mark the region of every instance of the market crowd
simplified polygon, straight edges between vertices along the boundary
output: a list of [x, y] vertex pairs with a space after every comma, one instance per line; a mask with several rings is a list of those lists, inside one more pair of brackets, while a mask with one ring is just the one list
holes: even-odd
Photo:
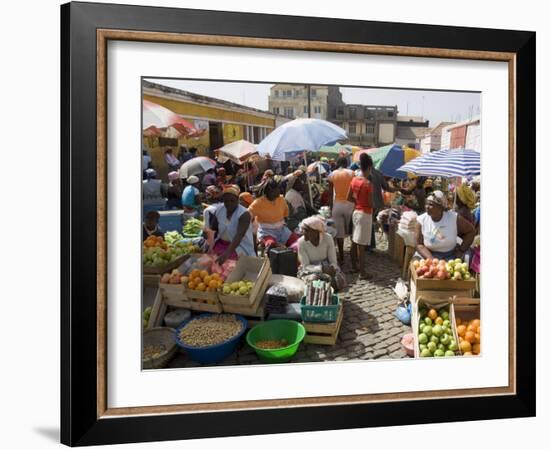
[[480, 183], [477, 178], [453, 184], [444, 178], [410, 177], [403, 179], [388, 178], [375, 168], [369, 155], [363, 152], [357, 162], [352, 162], [349, 155], [343, 154], [333, 160], [323, 156], [317, 160], [308, 158], [308, 168], [300, 156], [292, 161], [279, 162], [267, 158], [238, 165], [229, 160], [187, 177], [180, 176], [180, 167], [197, 156], [197, 149], [181, 147], [176, 156], [171, 148], [165, 151], [164, 160], [168, 172], [167, 179], [158, 179], [147, 149], [143, 148], [143, 237], [163, 234], [159, 222], [161, 210], [182, 210], [184, 218], [200, 218], [204, 221], [203, 235], [209, 251], [216, 254], [220, 262], [243, 255], [260, 255], [284, 248], [297, 254], [297, 276], [303, 278], [329, 277], [336, 290], [346, 287], [346, 279], [341, 270], [346, 254], [346, 238], [351, 240], [349, 255], [352, 269], [366, 279], [373, 278], [375, 267], [367, 266], [365, 252], [375, 252], [375, 228], [387, 232], [392, 224], [402, 222], [400, 229], [409, 234], [416, 248], [415, 257], [446, 259], [468, 256], [473, 272], [479, 272]]

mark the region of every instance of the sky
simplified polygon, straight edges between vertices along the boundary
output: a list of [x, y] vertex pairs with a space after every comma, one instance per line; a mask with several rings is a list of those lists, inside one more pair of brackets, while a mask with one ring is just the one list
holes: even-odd
[[[430, 127], [441, 121], [447, 121], [456, 122], [468, 119], [480, 113], [481, 97], [480, 93], [444, 91], [411, 90], [393, 89], [345, 87], [340, 87], [344, 102], [350, 104], [398, 106], [399, 115], [422, 116], [430, 121]], [[268, 110], [268, 98], [271, 84], [261, 83], [249, 83], [214, 81], [205, 81], [162, 79], [149, 79], [149, 81], [207, 96], [213, 97], [263, 110]]]

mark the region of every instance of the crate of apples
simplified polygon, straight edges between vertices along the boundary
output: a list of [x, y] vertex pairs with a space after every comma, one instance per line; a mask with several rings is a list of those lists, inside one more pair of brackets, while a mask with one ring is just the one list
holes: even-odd
[[434, 258], [432, 259], [428, 259], [416, 260], [412, 262], [412, 266], [418, 278], [423, 279], [452, 280], [471, 280], [471, 275], [468, 268], [468, 265], [458, 258], [453, 260], [447, 261]]

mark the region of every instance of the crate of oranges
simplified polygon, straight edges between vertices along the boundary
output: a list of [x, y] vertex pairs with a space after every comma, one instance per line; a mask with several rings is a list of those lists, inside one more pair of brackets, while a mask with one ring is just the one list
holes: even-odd
[[481, 354], [481, 333], [480, 310], [480, 300], [475, 298], [453, 298], [452, 303], [454, 318], [459, 344], [459, 348], [462, 355], [467, 356], [476, 356]]
[[219, 274], [215, 273], [210, 273], [205, 269], [194, 269], [189, 272], [187, 277], [182, 280], [185, 290], [186, 295], [190, 301], [192, 310], [221, 313], [223, 309], [218, 297], [218, 288], [223, 284], [223, 280]]

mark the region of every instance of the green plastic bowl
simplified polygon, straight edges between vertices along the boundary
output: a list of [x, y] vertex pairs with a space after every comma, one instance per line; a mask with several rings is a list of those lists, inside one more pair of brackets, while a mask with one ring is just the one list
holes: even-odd
[[[279, 363], [288, 361], [294, 356], [298, 349], [300, 344], [305, 337], [306, 331], [303, 325], [295, 321], [287, 320], [271, 320], [255, 326], [249, 331], [246, 337], [247, 342], [255, 351], [260, 360], [269, 363]], [[280, 340], [284, 339], [290, 344], [284, 348], [272, 349], [263, 349], [256, 346], [256, 342], [266, 340]]]

